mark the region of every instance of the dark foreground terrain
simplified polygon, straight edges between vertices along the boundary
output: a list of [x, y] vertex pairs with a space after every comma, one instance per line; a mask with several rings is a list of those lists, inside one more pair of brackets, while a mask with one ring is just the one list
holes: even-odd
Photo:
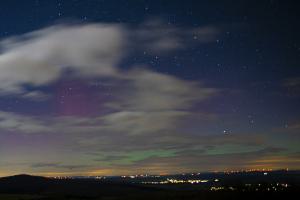
[[[132, 200], [137, 199], [168, 199], [172, 200], [183, 199], [208, 199], [212, 200], [217, 199], [252, 199], [297, 199], [300, 194], [299, 179], [300, 181], [300, 173], [295, 172], [293, 173], [277, 173], [265, 175], [256, 173], [224, 174], [185, 175], [164, 176], [156, 177], [108, 177], [104, 179], [98, 179], [94, 177], [84, 177], [76, 178], [72, 177], [61, 179], [57, 179], [23, 175], [1, 178], [0, 181], [0, 200], [49, 200], [53, 199], [62, 200], [77, 200], [124, 199], [128, 199]], [[205, 180], [201, 182], [195, 182], [195, 180]]]

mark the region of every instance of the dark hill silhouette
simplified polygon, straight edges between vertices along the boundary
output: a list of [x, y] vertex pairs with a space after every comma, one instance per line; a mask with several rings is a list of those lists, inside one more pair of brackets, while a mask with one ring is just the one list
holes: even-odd
[[39, 192], [48, 186], [51, 182], [51, 180], [44, 177], [34, 176], [23, 174], [19, 175], [18, 175], [0, 178], [0, 192], [3, 193], [34, 193]]
[[39, 176], [35, 176], [26, 174], [20, 174], [18, 175], [17, 175], [5, 177], [0, 178], [0, 181], [43, 181], [48, 180], [48, 178]]
[[20, 175], [12, 176], [8, 177], [0, 178], [0, 194], [32, 194], [45, 195], [82, 196], [87, 196], [91, 197], [100, 196], [108, 196], [112, 195], [117, 196], [122, 196], [137, 193], [141, 194], [150, 192], [159, 191], [159, 189], [150, 188], [139, 185], [135, 185], [115, 182], [94, 180], [95, 179], [65, 179], [61, 180], [29, 175], [22, 174]]
[[[212, 192], [208, 190], [197, 189], [197, 187], [191, 187], [187, 189], [181, 185], [165, 186], [156, 185], [156, 186], [136, 184], [125, 182], [120, 179], [115, 181], [111, 180], [81, 179], [54, 179], [23, 174], [19, 175], [1, 178], [0, 179], [0, 200], [12, 199], [4, 195], [11, 194], [20, 195], [12, 200], [29, 199], [23, 195], [29, 195], [38, 196], [38, 198], [33, 198], [31, 199], [48, 200], [74, 200], [87, 199], [91, 200], [110, 199], [121, 199], [125, 200], [142, 199], [146, 200], [151, 199], [171, 199], [175, 200], [180, 199], [188, 199], [193, 200], [200, 199], [207, 200], [205, 199], [215, 200], [220, 199], [225, 200], [242, 199], [246, 200], [261, 199], [284, 199], [292, 195], [299, 196], [299, 187], [277, 192], [257, 192], [245, 191], [241, 189], [234, 191], [228, 191]], [[231, 180], [229, 182], [223, 184], [231, 184]]]

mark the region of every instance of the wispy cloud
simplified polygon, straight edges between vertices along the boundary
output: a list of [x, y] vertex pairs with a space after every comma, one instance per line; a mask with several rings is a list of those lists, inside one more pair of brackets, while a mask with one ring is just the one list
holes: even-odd
[[46, 163], [36, 163], [31, 165], [32, 168], [45, 168], [50, 169], [48, 168], [61, 169], [67, 169], [71, 170], [76, 169], [82, 169], [88, 167], [88, 165], [69, 165], [58, 163], [48, 163], [44, 162]]

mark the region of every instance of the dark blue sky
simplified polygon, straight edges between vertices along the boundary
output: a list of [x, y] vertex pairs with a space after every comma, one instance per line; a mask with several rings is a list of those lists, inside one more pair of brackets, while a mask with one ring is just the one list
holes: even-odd
[[[132, 173], [141, 166], [154, 173], [183, 171], [262, 167], [285, 168], [299, 168], [299, 147], [300, 107], [300, 67], [299, 12], [300, 4], [295, 1], [187, 1], [144, 1], [140, 0], [82, 1], [78, 0], [60, 1], [10, 1], [0, 2], [0, 75], [0, 120], [0, 140], [5, 144], [0, 155], [6, 158], [0, 166], [4, 174], [23, 172], [42, 174], [53, 173], [86, 174], [91, 173], [108, 174]], [[138, 145], [150, 139], [156, 138], [143, 148]], [[196, 157], [204, 159], [203, 163], [191, 162]], [[53, 148], [61, 154], [57, 159], [54, 155]], [[153, 165], [161, 163], [162, 167], [154, 169]], [[220, 166], [214, 166], [215, 159], [220, 161]], [[46, 154], [51, 154], [47, 160], [41, 158]], [[246, 161], [240, 164], [242, 157], [246, 155]], [[19, 168], [20, 163], [25, 163], [25, 167]], [[186, 161], [186, 166], [177, 161]], [[53, 126], [49, 131], [46, 124]], [[109, 30], [106, 36], [105, 25]], [[80, 132], [72, 131], [77, 127]], [[187, 152], [183, 158], [181, 152]], [[41, 152], [34, 152], [41, 147]], [[86, 138], [94, 139], [93, 143]], [[3, 166], [11, 166], [9, 170]], [[69, 152], [68, 146], [74, 151]], [[115, 157], [115, 161], [108, 158]], [[129, 147], [124, 149], [119, 146]]]

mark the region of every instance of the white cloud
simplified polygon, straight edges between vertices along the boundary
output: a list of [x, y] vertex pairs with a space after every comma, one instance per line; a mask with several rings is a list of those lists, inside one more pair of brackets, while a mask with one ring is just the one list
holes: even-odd
[[[104, 114], [94, 117], [81, 117], [77, 116], [61, 117], [54, 117], [48, 116], [44, 118], [38, 119], [34, 117], [25, 116], [11, 113], [1, 112], [0, 129], [7, 129], [11, 131], [16, 131], [28, 133], [59, 132], [77, 133], [102, 131], [109, 132], [124, 132], [125, 134], [142, 135], [158, 132], [165, 132], [172, 133], [183, 119], [194, 114], [190, 110], [194, 105], [217, 94], [217, 90], [213, 88], [207, 88], [198, 83], [192, 81], [182, 80], [173, 76], [157, 73], [144, 69], [134, 69], [125, 74], [119, 75], [111, 81], [115, 83], [116, 87], [111, 90], [114, 97], [109, 101], [103, 103], [103, 107], [109, 109], [109, 113]], [[44, 98], [44, 94], [37, 91], [33, 91], [24, 95], [25, 98]], [[118, 84], [121, 80], [122, 84]], [[51, 128], [48, 127], [51, 123]]]
[[125, 77], [130, 81], [129, 86], [135, 90], [125, 90], [123, 96], [121, 104], [133, 110], [153, 111], [176, 110], [181, 110], [190, 108], [195, 103], [204, 100], [213, 96], [217, 91], [215, 88], [210, 88], [203, 86], [198, 82], [183, 80], [170, 75], [154, 72], [148, 70], [142, 69], [144, 70], [138, 69], [140, 70], [133, 70]]
[[43, 121], [39, 120], [34, 117], [32, 117], [16, 114], [13, 113], [0, 111], [0, 130], [5, 131], [10, 131], [22, 133], [43, 133], [51, 131], [51, 127], [47, 126], [47, 123]]
[[194, 113], [189, 110], [198, 103], [210, 98], [217, 94], [218, 90], [214, 88], [208, 88], [196, 82], [179, 79], [173, 76], [154, 72], [144, 69], [134, 69], [119, 78], [124, 82], [112, 93], [117, 93], [113, 101], [108, 102], [106, 106], [117, 111], [103, 117], [105, 124], [109, 124], [111, 131], [124, 131], [133, 134], [133, 135], [160, 132], [174, 132], [179, 126], [181, 121]]
[[78, 76], [86, 76], [90, 77], [104, 75], [113, 75], [116, 66], [124, 53], [123, 48], [126, 35], [121, 26], [116, 25], [94, 24], [70, 26], [65, 25], [55, 26], [30, 33], [24, 35], [19, 37], [11, 38], [1, 42], [1, 49], [4, 49], [0, 57], [0, 92], [13, 92], [18, 93], [23, 91], [22, 84], [30, 84], [34, 86], [46, 85], [60, 78], [63, 72], [68, 69]]
[[174, 27], [165, 27], [160, 23], [150, 25], [146, 24], [135, 29], [115, 24], [58, 25], [2, 41], [0, 45], [1, 52], [0, 57], [0, 95], [12, 94], [24, 98], [39, 100], [46, 99], [50, 94], [46, 94], [41, 90], [27, 90], [23, 85], [42, 86], [47, 86], [58, 80], [62, 81], [68, 76], [74, 79], [79, 78], [90, 80], [98, 79], [109, 80], [112, 98], [101, 103], [102, 108], [108, 112], [102, 113], [92, 117], [70, 116], [32, 116], [0, 111], [0, 134], [17, 133], [32, 137], [38, 136], [43, 137], [52, 134], [58, 137], [63, 136], [59, 140], [63, 145], [62, 150], [67, 147], [81, 151], [89, 150], [102, 151], [112, 151], [153, 149], [154, 148], [163, 149], [198, 145], [199, 141], [194, 140], [188, 132], [180, 132], [185, 120], [196, 115], [202, 117], [196, 118], [201, 123], [203, 118], [212, 118], [200, 112], [194, 113], [193, 107], [219, 93], [217, 89], [210, 88], [199, 82], [181, 79], [175, 76], [152, 71], [141, 66], [132, 67], [128, 70], [119, 70], [119, 64], [122, 58], [129, 52], [128, 47], [137, 50], [145, 49], [151, 53], [168, 52], [179, 48], [183, 48], [186, 44], [186, 37], [191, 38], [191, 34], [196, 30], [186, 30], [182, 31]]
[[37, 91], [30, 91], [28, 92], [23, 94], [22, 96], [23, 98], [32, 100], [37, 101], [41, 101], [49, 98], [51, 96], [48, 94], [43, 93], [45, 92]]
[[142, 50], [150, 53], [169, 52], [184, 47], [189, 44], [190, 39], [195, 35], [199, 38], [198, 43], [208, 42], [215, 38], [217, 33], [217, 29], [205, 27], [196, 29], [182, 29], [166, 24], [159, 20], [151, 20], [136, 28], [118, 24], [91, 24], [69, 25], [58, 25], [36, 31], [19, 36], [13, 37], [0, 41], [0, 49], [2, 50], [0, 56], [0, 93], [23, 93], [25, 89], [22, 85], [27, 84], [34, 86], [41, 86], [50, 84], [62, 78], [64, 72], [69, 71], [68, 76], [89, 77], [87, 78], [106, 76], [113, 77], [123, 72], [118, 71], [118, 66], [122, 58], [129, 53]]

